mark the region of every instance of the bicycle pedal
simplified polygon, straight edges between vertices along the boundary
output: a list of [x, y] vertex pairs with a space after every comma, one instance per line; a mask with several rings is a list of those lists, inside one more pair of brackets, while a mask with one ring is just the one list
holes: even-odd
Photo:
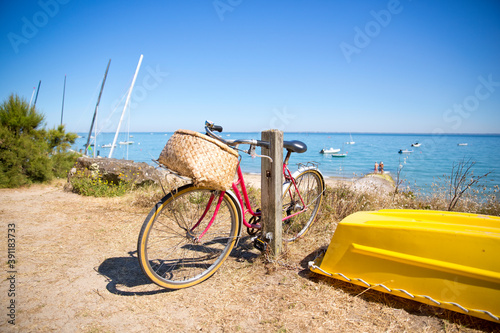
[[257, 238], [254, 239], [254, 247], [262, 252], [264, 252], [266, 251], [268, 247], [268, 243], [257, 237]]

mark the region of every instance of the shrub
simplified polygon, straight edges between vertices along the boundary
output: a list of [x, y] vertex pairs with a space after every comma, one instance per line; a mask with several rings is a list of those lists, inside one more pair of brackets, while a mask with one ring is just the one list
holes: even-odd
[[13, 93], [0, 107], [0, 188], [9, 187], [17, 187], [35, 182], [42, 182], [50, 180], [55, 177], [64, 177], [76, 159], [77, 154], [68, 151], [69, 147], [75, 140], [77, 136], [73, 133], [66, 133], [63, 125], [47, 131], [43, 126], [44, 116], [36, 111], [35, 107], [30, 107], [26, 101]]
[[98, 172], [87, 172], [88, 170], [83, 171], [78, 171], [77, 174], [72, 176], [70, 180], [70, 183], [72, 187], [72, 191], [81, 195], [87, 196], [104, 197], [111, 197], [123, 195], [132, 189], [133, 184], [130, 181], [120, 180], [116, 183], [103, 179], [102, 175]]

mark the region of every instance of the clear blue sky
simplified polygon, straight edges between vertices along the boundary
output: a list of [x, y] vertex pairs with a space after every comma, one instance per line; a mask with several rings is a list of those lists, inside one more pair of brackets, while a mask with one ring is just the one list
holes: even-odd
[[29, 100], [36, 85], [42, 81], [36, 107], [46, 115], [47, 127], [52, 128], [60, 123], [64, 75], [67, 75], [64, 122], [69, 131], [88, 132], [100, 85], [108, 60], [112, 59], [100, 107], [99, 130], [115, 131], [123, 105], [114, 108], [115, 103], [123, 98], [132, 80], [140, 55], [144, 57], [133, 95], [130, 119], [130, 131], [172, 131], [179, 128], [201, 130], [205, 118], [220, 123], [229, 131], [259, 131], [270, 127], [288, 131], [465, 133], [500, 133], [500, 1], [433, 1], [429, 0], [373, 1], [263, 1], [259, 0], [173, 1], [96, 1], [43, 0], [39, 1], [3, 1], [0, 5], [1, 38], [0, 53], [0, 97], [3, 101], [13, 92]]

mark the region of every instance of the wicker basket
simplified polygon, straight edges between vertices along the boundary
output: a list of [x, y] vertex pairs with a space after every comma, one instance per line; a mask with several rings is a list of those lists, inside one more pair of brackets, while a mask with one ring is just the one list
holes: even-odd
[[238, 162], [238, 153], [234, 150], [226, 145], [214, 139], [202, 134], [188, 130], [177, 130], [169, 140], [162, 151], [158, 160], [160, 163], [183, 176], [192, 178], [195, 186], [205, 186], [220, 190], [227, 190], [233, 182]]

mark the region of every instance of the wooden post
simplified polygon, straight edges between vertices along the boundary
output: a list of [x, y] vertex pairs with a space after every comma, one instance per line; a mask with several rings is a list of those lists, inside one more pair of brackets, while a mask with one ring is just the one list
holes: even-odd
[[276, 256], [281, 253], [282, 243], [282, 176], [283, 172], [282, 168], [283, 160], [283, 132], [275, 129], [261, 132], [261, 139], [270, 143], [270, 148], [261, 148], [262, 154], [272, 158], [272, 162], [266, 158], [261, 158], [261, 202], [262, 210], [263, 238], [269, 241], [270, 251], [271, 255]]

